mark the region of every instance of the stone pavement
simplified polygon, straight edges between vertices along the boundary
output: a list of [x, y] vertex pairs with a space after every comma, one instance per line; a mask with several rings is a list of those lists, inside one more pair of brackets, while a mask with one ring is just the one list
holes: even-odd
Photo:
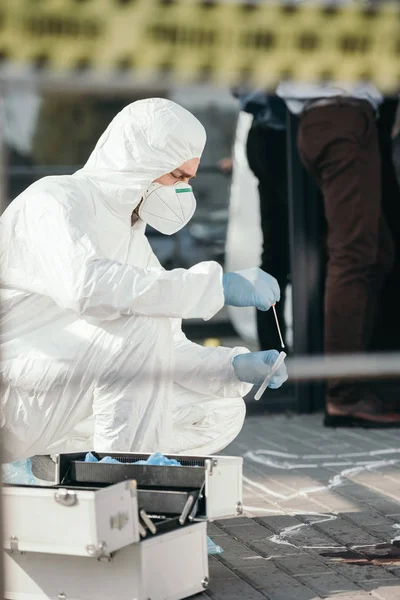
[[225, 551], [221, 554], [210, 557], [210, 586], [204, 593], [196, 596], [197, 600], [312, 600], [322, 598], [349, 600], [400, 600], [400, 548], [396, 547], [396, 535], [400, 536], [400, 442], [398, 429], [374, 431], [354, 429], [327, 430], [322, 427], [320, 415], [287, 417], [262, 415], [263, 407], [257, 404], [257, 413], [249, 414], [240, 436], [223, 454], [243, 455], [244, 459], [244, 500], [246, 517], [214, 522], [209, 526], [209, 534]]

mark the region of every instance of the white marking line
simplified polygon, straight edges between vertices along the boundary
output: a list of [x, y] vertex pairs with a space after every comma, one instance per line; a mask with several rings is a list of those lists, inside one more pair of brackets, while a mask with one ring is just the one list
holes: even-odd
[[270, 509], [261, 507], [257, 507], [246, 505], [244, 505], [243, 508], [245, 512], [254, 512], [269, 513], [278, 515], [285, 514], [289, 514], [285, 512], [285, 511], [277, 509]]
[[272, 490], [271, 490], [262, 484], [261, 484], [250, 479], [245, 476], [243, 476], [243, 482], [248, 484], [248, 485], [261, 491], [266, 494], [278, 499], [283, 500], [289, 499], [288, 498], [288, 497]]
[[[290, 536], [298, 532], [305, 527], [312, 525], [334, 520], [338, 518], [336, 515], [320, 513], [314, 513], [309, 516], [321, 517], [320, 519], [312, 522], [306, 523], [302, 523], [284, 528], [281, 532], [270, 537], [269, 540], [275, 543], [280, 544], [288, 545], [297, 548], [296, 544], [289, 542], [287, 538], [290, 538]], [[328, 546], [324, 545], [310, 546], [302, 545], [301, 548], [312, 549], [323, 549], [340, 548], [344, 548], [344, 546]]]
[[[367, 471], [383, 468], [400, 463], [400, 458], [385, 459], [368, 461], [368, 460], [357, 461], [310, 463], [290, 463], [283, 460], [274, 460], [268, 456], [278, 457], [282, 459], [291, 459], [306, 460], [312, 458], [343, 458], [368, 456], [372, 457], [386, 455], [400, 454], [400, 449], [394, 448], [337, 455], [296, 455], [280, 452], [265, 450], [247, 451], [244, 457], [249, 460], [262, 465], [282, 470], [294, 470], [304, 468], [315, 468], [327, 466], [350, 466], [330, 478], [327, 485], [321, 485], [311, 488], [301, 489], [292, 495], [285, 495], [275, 491], [262, 484], [243, 475], [243, 482], [252, 489], [256, 489], [267, 495], [280, 500], [290, 500], [300, 497], [306, 497], [310, 494], [322, 491], [331, 490], [343, 484], [345, 479]], [[299, 547], [287, 540], [303, 528], [311, 525], [333, 520], [337, 518], [336, 514], [308, 513], [321, 519], [313, 522], [303, 523], [288, 527], [268, 539], [277, 544], [282, 544]], [[344, 548], [344, 546], [300, 546], [309, 549], [321, 549]], [[248, 510], [256, 510], [260, 512], [266, 512], [277, 513], [275, 510], [252, 507], [247, 507]], [[374, 547], [372, 545], [354, 545], [350, 548]], [[400, 541], [400, 534], [390, 541]], [[393, 524], [394, 529], [400, 529], [400, 524]]]
[[[243, 481], [249, 485], [259, 490], [268, 495], [281, 500], [291, 500], [300, 497], [306, 497], [310, 494], [333, 489], [343, 484], [344, 480], [352, 476], [357, 475], [363, 472], [398, 464], [400, 461], [396, 459], [389, 460], [373, 461], [365, 464], [359, 465], [343, 470], [339, 473], [331, 477], [326, 485], [321, 485], [309, 488], [303, 488], [293, 494], [287, 495], [281, 494], [272, 490], [266, 486], [248, 478], [249, 477], [243, 476]], [[274, 464], [274, 467], [278, 469], [286, 469], [287, 467]], [[255, 462], [260, 462], [256, 460]], [[269, 464], [268, 466], [273, 466]]]
[[[393, 448], [391, 449], [385, 449], [366, 452], [361, 452], [345, 454], [317, 455], [297, 455], [273, 451], [266, 449], [261, 449], [253, 451], [249, 451], [244, 454], [244, 457], [254, 462], [274, 468], [290, 470], [295, 469], [316, 468], [338, 466], [351, 466], [371, 464], [371, 461], [365, 460], [355, 462], [347, 460], [342, 462], [340, 459], [350, 458], [372, 457], [383, 455], [400, 454], [400, 448]], [[334, 460], [319, 462], [303, 462], [308, 460], [309, 459], [332, 459]], [[280, 461], [268, 457], [273, 457], [291, 459], [291, 461]], [[294, 462], [297, 460], [302, 462]]]

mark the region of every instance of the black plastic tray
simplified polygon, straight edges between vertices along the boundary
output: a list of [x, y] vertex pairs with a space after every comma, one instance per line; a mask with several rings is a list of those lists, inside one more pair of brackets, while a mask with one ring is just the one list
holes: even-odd
[[202, 487], [205, 477], [205, 469], [200, 467], [174, 466], [161, 466], [126, 464], [94, 463], [78, 461], [71, 461], [64, 477], [62, 483], [66, 485], [70, 483], [78, 484], [82, 483], [103, 484], [114, 484], [126, 480], [136, 479], [138, 488], [154, 488], [199, 489]]

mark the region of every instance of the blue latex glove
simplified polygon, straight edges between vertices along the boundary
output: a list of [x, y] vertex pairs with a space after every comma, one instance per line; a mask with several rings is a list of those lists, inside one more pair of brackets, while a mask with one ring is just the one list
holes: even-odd
[[[146, 460], [133, 461], [132, 463], [123, 463], [126, 464], [148, 465], [167, 466], [181, 466], [181, 463], [174, 459], [169, 459], [160, 452], [157, 452], [153, 454]], [[90, 451], [85, 457], [85, 462], [97, 462], [113, 464], [121, 464], [121, 462], [116, 459], [109, 456], [106, 456], [99, 461]]]
[[257, 267], [240, 271], [227, 273], [223, 275], [223, 287], [225, 298], [225, 305], [241, 307], [255, 307], [262, 311], [267, 311], [273, 305], [280, 300], [280, 290], [279, 285], [276, 279], [267, 273]]
[[[236, 355], [233, 361], [233, 365], [236, 377], [241, 381], [257, 385], [261, 385], [279, 356], [279, 352], [275, 350], [270, 350]], [[288, 379], [288, 375], [284, 362], [279, 369], [269, 382], [268, 387], [272, 389], [277, 389]]]

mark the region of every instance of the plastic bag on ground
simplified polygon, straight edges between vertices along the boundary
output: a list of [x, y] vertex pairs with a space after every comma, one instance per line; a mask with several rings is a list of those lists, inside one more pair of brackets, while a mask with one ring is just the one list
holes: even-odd
[[208, 554], [219, 554], [223, 552], [223, 550], [221, 546], [215, 544], [210, 537], [207, 536], [207, 548]]
[[2, 482], [6, 484], [40, 485], [40, 483], [32, 473], [32, 463], [30, 458], [17, 461], [11, 463], [3, 464], [2, 467]]

